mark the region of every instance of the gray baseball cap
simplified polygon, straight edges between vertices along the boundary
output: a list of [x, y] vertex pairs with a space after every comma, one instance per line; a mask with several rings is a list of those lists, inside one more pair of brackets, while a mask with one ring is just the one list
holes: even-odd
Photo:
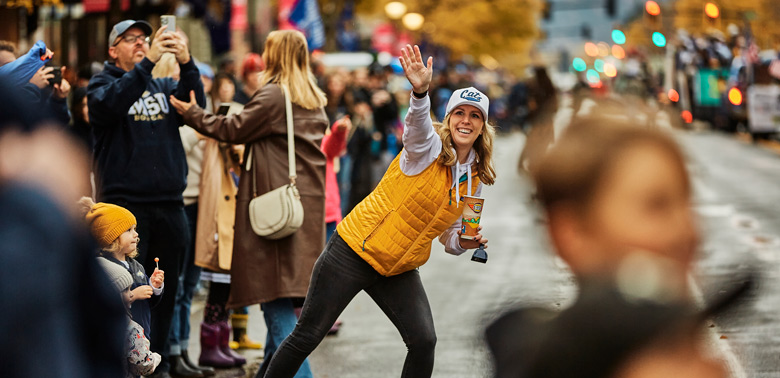
[[151, 25], [147, 22], [142, 20], [124, 20], [114, 25], [110, 33], [108, 43], [109, 47], [113, 46], [117, 38], [124, 34], [129, 28], [133, 27], [137, 27], [143, 30], [147, 36], [152, 37], [153, 30]]

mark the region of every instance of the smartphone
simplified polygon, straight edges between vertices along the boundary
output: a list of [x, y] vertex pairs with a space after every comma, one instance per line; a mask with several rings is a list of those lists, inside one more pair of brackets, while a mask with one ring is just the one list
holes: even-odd
[[231, 105], [229, 104], [221, 104], [216, 113], [218, 115], [227, 115], [230, 109]]
[[162, 15], [161, 18], [161, 26], [167, 26], [165, 32], [175, 32], [176, 30], [176, 16], [172, 15]]
[[60, 66], [52, 66], [53, 70], [51, 72], [54, 76], [55, 77], [48, 79], [49, 86], [53, 86], [55, 84], [61, 84], [62, 80], [62, 67]]

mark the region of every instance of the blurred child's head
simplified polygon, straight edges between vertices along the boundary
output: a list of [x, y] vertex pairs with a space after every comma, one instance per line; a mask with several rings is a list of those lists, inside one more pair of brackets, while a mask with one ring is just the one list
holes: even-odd
[[97, 258], [99, 264], [107, 275], [114, 288], [119, 292], [122, 297], [125, 304], [130, 303], [130, 288], [133, 282], [132, 274], [121, 266], [104, 258]]
[[136, 230], [137, 221], [133, 214], [125, 208], [116, 205], [105, 203], [94, 203], [90, 197], [83, 197], [79, 202], [82, 207], [85, 218], [92, 234], [100, 245], [101, 249], [112, 254], [116, 257], [124, 256], [131, 257], [137, 257], [137, 245], [139, 241], [138, 234]]
[[550, 236], [557, 251], [578, 276], [610, 272], [626, 254], [637, 251], [645, 251], [665, 256], [677, 263], [682, 274], [690, 268], [699, 239], [691, 206], [691, 189], [683, 155], [678, 145], [670, 136], [660, 131], [643, 128], [610, 119], [593, 119], [572, 124], [542, 160], [534, 173], [538, 196], [548, 216]]

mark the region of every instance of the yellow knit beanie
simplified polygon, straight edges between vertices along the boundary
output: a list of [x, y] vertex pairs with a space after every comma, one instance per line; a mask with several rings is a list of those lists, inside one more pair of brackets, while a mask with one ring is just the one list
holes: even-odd
[[123, 233], [128, 230], [137, 223], [135, 216], [128, 210], [122, 207], [116, 205], [100, 202], [91, 207], [87, 213], [85, 218], [89, 225], [92, 233], [102, 247], [107, 247]]

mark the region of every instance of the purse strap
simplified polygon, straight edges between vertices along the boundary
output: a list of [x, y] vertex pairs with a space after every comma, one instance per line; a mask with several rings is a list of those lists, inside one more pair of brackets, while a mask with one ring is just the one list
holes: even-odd
[[[285, 101], [285, 107], [287, 130], [288, 152], [288, 174], [291, 186], [295, 186], [297, 176], [296, 171], [295, 150], [294, 141], [293, 118], [292, 105], [287, 87], [283, 84], [279, 84], [283, 93]], [[252, 153], [251, 146], [247, 159], [247, 171], [252, 168], [253, 172], [253, 197], [257, 197], [256, 180], [256, 167], [252, 167]]]

